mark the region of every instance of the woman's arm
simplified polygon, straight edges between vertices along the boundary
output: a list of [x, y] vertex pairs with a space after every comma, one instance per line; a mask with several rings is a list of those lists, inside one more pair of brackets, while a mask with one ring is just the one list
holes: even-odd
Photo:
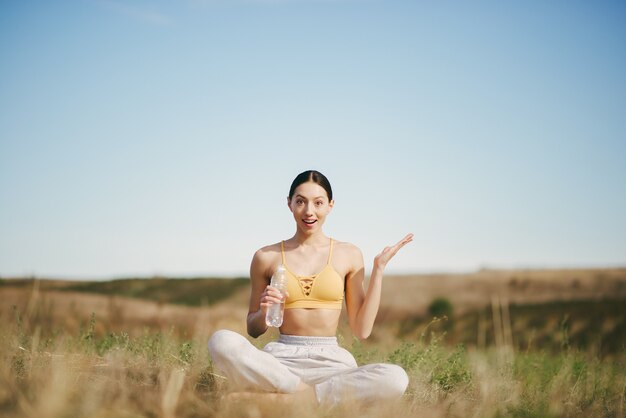
[[271, 276], [278, 263], [272, 255], [276, 251], [265, 251], [268, 247], [259, 250], [254, 254], [250, 269], [251, 287], [251, 291], [249, 305], [249, 311], [247, 317], [247, 331], [250, 336], [256, 338], [266, 332], [268, 327], [265, 322], [265, 317], [268, 307], [272, 304], [282, 302], [282, 294], [274, 288], [269, 286]]
[[366, 339], [370, 335], [379, 309], [382, 287], [382, 281], [385, 267], [389, 261], [403, 246], [412, 241], [413, 234], [408, 234], [400, 241], [393, 246], [387, 247], [375, 257], [372, 272], [366, 293], [363, 288], [364, 276], [364, 267], [363, 258], [360, 250], [355, 248], [356, 252], [352, 257], [354, 261], [353, 268], [346, 279], [347, 280], [346, 293], [346, 303], [350, 326], [353, 332], [359, 339]]
[[267, 299], [269, 299], [267, 292], [269, 281], [267, 274], [268, 268], [268, 261], [262, 250], [258, 250], [254, 255], [252, 260], [250, 269], [251, 287], [251, 291], [249, 305], [249, 311], [247, 317], [247, 331], [250, 336], [256, 338], [266, 332], [268, 327], [265, 322], [265, 316], [268, 306]]

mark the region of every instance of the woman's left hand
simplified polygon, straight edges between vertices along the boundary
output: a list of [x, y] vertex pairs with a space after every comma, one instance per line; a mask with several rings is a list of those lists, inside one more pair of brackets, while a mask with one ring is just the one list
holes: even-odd
[[413, 237], [413, 233], [408, 233], [404, 238], [394, 245], [392, 246], [385, 247], [382, 252], [377, 255], [374, 259], [374, 268], [384, 269], [391, 258], [405, 245], [412, 241]]

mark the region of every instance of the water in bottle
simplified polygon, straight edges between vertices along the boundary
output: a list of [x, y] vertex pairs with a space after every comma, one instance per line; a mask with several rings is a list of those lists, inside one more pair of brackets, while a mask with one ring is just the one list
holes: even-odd
[[287, 284], [287, 278], [285, 269], [283, 265], [279, 265], [271, 279], [270, 285], [282, 293], [282, 302], [278, 304], [273, 304], [268, 307], [265, 320], [267, 325], [273, 327], [279, 327], [282, 325], [285, 302], [285, 295]]

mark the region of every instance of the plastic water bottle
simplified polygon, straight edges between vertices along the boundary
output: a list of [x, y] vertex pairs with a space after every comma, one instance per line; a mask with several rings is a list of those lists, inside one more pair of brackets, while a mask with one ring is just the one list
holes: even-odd
[[279, 265], [271, 279], [270, 285], [282, 293], [282, 301], [278, 304], [272, 304], [268, 307], [265, 320], [267, 325], [271, 327], [279, 327], [282, 325], [285, 302], [285, 296], [287, 285], [287, 280], [286, 271], [283, 265]]

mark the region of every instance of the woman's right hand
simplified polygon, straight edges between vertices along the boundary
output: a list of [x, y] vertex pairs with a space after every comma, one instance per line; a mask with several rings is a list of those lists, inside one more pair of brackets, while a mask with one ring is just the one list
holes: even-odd
[[288, 297], [288, 293], [286, 291], [284, 296], [279, 290], [275, 288], [268, 284], [265, 289], [261, 295], [260, 302], [260, 309], [264, 312], [266, 312], [270, 305], [275, 304], [279, 304]]

